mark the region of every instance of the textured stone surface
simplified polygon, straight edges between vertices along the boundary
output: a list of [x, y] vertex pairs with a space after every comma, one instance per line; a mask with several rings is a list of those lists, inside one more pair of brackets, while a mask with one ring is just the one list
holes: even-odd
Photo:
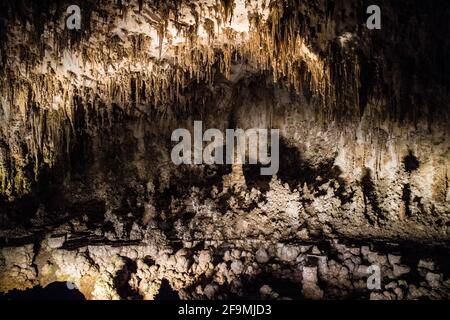
[[[153, 299], [158, 293], [162, 280], [166, 279], [182, 299], [209, 299], [239, 297], [262, 299], [302, 298], [313, 299], [340, 299], [357, 296], [373, 299], [413, 299], [422, 298], [449, 299], [448, 276], [441, 272], [429, 272], [417, 278], [405, 277], [407, 273], [395, 271], [399, 266], [387, 264], [381, 265], [381, 289], [373, 291], [367, 288], [366, 280], [372, 274], [368, 271], [367, 260], [361, 255], [354, 256], [362, 262], [349, 269], [343, 257], [335, 259], [325, 256], [318, 260], [316, 255], [301, 253], [296, 260], [288, 260], [279, 258], [275, 249], [282, 244], [270, 241], [216, 241], [205, 244], [205, 249], [186, 249], [191, 246], [184, 242], [182, 251], [175, 251], [169, 245], [154, 239], [137, 245], [129, 244], [118, 247], [105, 244], [95, 246], [87, 244], [71, 250], [60, 248], [44, 247], [45, 239], [39, 250], [30, 245], [11, 248], [2, 248], [0, 256], [0, 274], [1, 292], [7, 292], [15, 288], [24, 289], [40, 284], [44, 286], [55, 281], [71, 281], [88, 299]], [[352, 254], [358, 247], [345, 245], [335, 241], [319, 244], [328, 247], [331, 252], [338, 248], [344, 254]], [[267, 253], [271, 260], [270, 264], [258, 262], [256, 258], [262, 244], [274, 249], [274, 254]], [[235, 252], [241, 252], [240, 257], [232, 256], [228, 262], [217, 256], [224, 244]], [[247, 286], [241, 281], [244, 277], [257, 283], [261, 283], [261, 287]], [[439, 270], [445, 266], [445, 261], [438, 257], [433, 260]], [[386, 249], [379, 251], [373, 250], [379, 256], [387, 256]], [[289, 285], [277, 286], [278, 281], [288, 281]], [[406, 250], [405, 256], [418, 258]], [[403, 265], [402, 270], [415, 267]], [[291, 248], [298, 247], [292, 243]], [[272, 288], [273, 283], [278, 289]]]
[[[141, 1], [87, 1], [81, 7], [84, 19], [81, 32], [64, 29], [66, 1], [36, 5], [36, 1], [20, 0], [0, 3], [0, 291], [21, 290], [58, 281], [72, 281], [88, 299], [155, 299], [164, 278], [182, 299], [250, 297], [274, 299], [285, 298], [449, 299], [450, 285], [448, 280], [450, 211], [449, 74], [446, 56], [450, 38], [443, 32], [450, 16], [448, 3], [439, 8], [419, 0], [383, 3], [383, 31], [370, 33], [364, 26], [364, 1], [263, 1]], [[252, 166], [176, 166], [170, 161], [171, 133], [177, 127], [192, 129], [193, 121], [201, 119], [209, 128], [279, 128], [281, 135], [280, 171], [274, 177], [260, 177]], [[373, 263], [381, 268], [382, 289], [372, 292], [366, 288], [367, 270]]]

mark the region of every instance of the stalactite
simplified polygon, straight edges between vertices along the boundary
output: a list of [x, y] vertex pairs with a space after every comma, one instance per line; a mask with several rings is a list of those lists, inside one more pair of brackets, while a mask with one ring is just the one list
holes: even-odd
[[[204, 27], [208, 35], [207, 43], [197, 35], [199, 16], [195, 18], [196, 27], [192, 28], [177, 24], [178, 32], [184, 34], [185, 40], [174, 47], [174, 66], [162, 60], [167, 40], [169, 21], [173, 18], [177, 21], [179, 8], [177, 2], [164, 2], [156, 1], [149, 5], [157, 10], [158, 20], [156, 27], [157, 38], [159, 45], [157, 59], [144, 51], [151, 45], [152, 38], [143, 34], [136, 36], [130, 33], [125, 40], [130, 46], [114, 45], [105, 51], [98, 52], [98, 48], [90, 45], [88, 39], [76, 39], [78, 46], [82, 46], [81, 55], [73, 55], [70, 50], [74, 48], [73, 37], [68, 36], [68, 32], [55, 32], [50, 25], [35, 26], [36, 33], [20, 33], [21, 26], [12, 26], [9, 35], [13, 36], [22, 34], [21, 38], [8, 42], [12, 45], [18, 40], [25, 45], [18, 45], [19, 53], [26, 64], [23, 73], [21, 65], [16, 65], [16, 70], [9, 70], [17, 76], [14, 80], [3, 79], [2, 84], [12, 83], [6, 97], [20, 112], [22, 124], [31, 124], [32, 139], [28, 142], [34, 165], [34, 174], [36, 179], [42, 165], [52, 166], [64, 142], [69, 153], [71, 141], [77, 128], [74, 122], [74, 107], [73, 102], [77, 96], [81, 104], [97, 106], [95, 100], [97, 95], [104, 101], [130, 107], [129, 99], [131, 90], [130, 71], [139, 63], [137, 76], [148, 85], [145, 90], [152, 108], [162, 111], [171, 105], [183, 103], [188, 107], [195, 102], [183, 97], [183, 92], [193, 79], [198, 83], [212, 83], [214, 65], [218, 64], [220, 72], [229, 78], [231, 74], [232, 58], [236, 53], [241, 56], [250, 56], [259, 67], [268, 70], [272, 69], [275, 81], [286, 75], [298, 90], [305, 77], [298, 79], [296, 67], [286, 61], [295, 63], [303, 55], [296, 48], [301, 40], [294, 37], [293, 29], [298, 27], [291, 22], [286, 34], [281, 34], [281, 19], [283, 15], [283, 6], [281, 1], [272, 7], [269, 22], [259, 22], [252, 33], [248, 45], [240, 46], [235, 45], [236, 36], [231, 28], [225, 28], [220, 35], [216, 35], [215, 26], [222, 26], [231, 21], [233, 14], [234, 1], [216, 1], [215, 15], [217, 21], [205, 20]], [[18, 157], [13, 167], [20, 168], [14, 179], [14, 186], [18, 194], [29, 187], [20, 169], [29, 161]], [[94, 67], [109, 60], [116, 75], [105, 83], [100, 73], [92, 74]], [[53, 43], [54, 56], [48, 56], [52, 51], [51, 46], [45, 49], [39, 44], [46, 36], [49, 43]], [[125, 17], [132, 8], [120, 3], [119, 7]], [[314, 70], [313, 81], [317, 84], [322, 80], [318, 70]], [[26, 115], [30, 113], [32, 102], [40, 103], [31, 117]], [[58, 125], [70, 124], [67, 130], [58, 130]], [[35, 73], [36, 68], [46, 69], [41, 73]], [[3, 173], [2, 180], [8, 179], [9, 174]], [[143, 5], [140, 1], [137, 5], [142, 12]], [[103, 69], [107, 72], [111, 67], [106, 64]], [[58, 59], [67, 59], [62, 64], [58, 64]], [[2, 183], [3, 191], [8, 187], [6, 183]], [[44, 30], [43, 34], [38, 34], [37, 30]], [[41, 67], [39, 60], [45, 61]], [[134, 112], [129, 107], [126, 112]], [[18, 49], [10, 47], [11, 52]], [[99, 29], [103, 26], [91, 26]], [[28, 45], [35, 42], [35, 47]], [[92, 15], [87, 11], [86, 16]]]
[[[4, 30], [6, 39], [0, 53], [4, 67], [0, 69], [0, 88], [3, 109], [8, 104], [14, 117], [7, 120], [20, 127], [31, 126], [32, 137], [27, 147], [31, 150], [35, 177], [43, 165], [52, 166], [62, 148], [69, 154], [73, 133], [77, 130], [74, 120], [74, 101], [79, 98], [81, 104], [93, 106], [96, 115], [105, 112], [105, 125], [111, 124], [113, 106], [120, 106], [124, 112], [131, 114], [136, 111], [136, 105], [143, 106], [158, 115], [168, 114], [172, 108], [188, 111], [193, 105], [204, 102], [185, 92], [193, 83], [212, 85], [216, 73], [220, 73], [228, 79], [232, 79], [232, 68], [236, 59], [246, 62], [260, 72], [271, 72], [273, 82], [285, 84], [298, 94], [306, 96], [317, 111], [317, 116], [323, 123], [341, 118], [359, 118], [368, 112], [382, 114], [387, 105], [398, 104], [404, 89], [393, 84], [391, 102], [375, 104], [367, 111], [359, 94], [365, 85], [361, 80], [361, 65], [357, 52], [351, 48], [340, 47], [334, 42], [322, 46], [321, 41], [329, 35], [334, 11], [327, 2], [312, 5], [296, 0], [259, 1], [247, 0], [249, 32], [239, 32], [233, 29], [234, 10], [237, 0], [221, 0], [211, 1], [214, 5], [202, 5], [192, 1], [134, 1], [130, 3], [111, 4], [111, 0], [101, 2], [104, 12], [91, 3], [83, 14], [92, 18], [88, 27], [99, 32], [72, 33], [61, 28], [64, 24], [63, 18], [57, 18], [64, 8], [57, 7], [42, 8], [42, 15], [48, 15], [51, 23], [41, 25], [31, 18], [25, 19], [19, 16]], [[22, 164], [9, 153], [2, 151], [0, 155], [2, 194], [13, 187], [6, 181], [14, 178], [10, 167], [27, 165], [25, 160]], [[381, 80], [384, 71], [373, 57], [376, 68], [376, 90], [383, 91]], [[184, 20], [183, 15], [192, 16], [193, 21]], [[318, 25], [324, 26], [321, 33], [314, 28]], [[37, 111], [30, 114], [31, 106], [36, 106]], [[24, 188], [24, 183], [16, 181], [19, 188]], [[119, 9], [123, 18], [115, 17]], [[133, 88], [135, 98], [130, 99]]]

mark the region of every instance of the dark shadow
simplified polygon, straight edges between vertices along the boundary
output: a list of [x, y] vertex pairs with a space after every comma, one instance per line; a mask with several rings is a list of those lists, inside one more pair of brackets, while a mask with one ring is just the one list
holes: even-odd
[[363, 175], [361, 179], [361, 184], [364, 197], [365, 209], [365, 215], [368, 219], [371, 225], [379, 221], [374, 220], [372, 216], [368, 212], [367, 206], [370, 204], [374, 213], [376, 214], [376, 218], [384, 217], [382, 211], [379, 205], [379, 201], [376, 193], [375, 186], [373, 182], [371, 174], [371, 169], [365, 168], [363, 172]]
[[121, 299], [128, 300], [136, 300], [141, 298], [138, 292], [137, 292], [130, 287], [129, 282], [131, 278], [131, 275], [137, 271], [137, 266], [136, 262], [130, 259], [126, 259], [126, 261], [123, 267], [117, 274], [114, 280], [114, 284]]
[[166, 279], [162, 279], [161, 286], [158, 294], [156, 295], [154, 300], [173, 301], [180, 300], [180, 299], [176, 291], [174, 290]]
[[265, 285], [270, 286], [274, 292], [278, 293], [280, 297], [293, 299], [294, 300], [303, 300], [302, 284], [286, 278], [281, 278], [277, 275], [268, 272], [264, 272], [255, 277], [243, 276], [239, 279], [242, 282], [243, 294], [242, 296], [231, 292], [227, 286], [220, 288], [223, 292], [227, 293], [228, 298], [232, 299], [255, 300], [260, 300], [261, 298], [260, 288]]
[[270, 188], [269, 184], [272, 178], [272, 176], [265, 175], [261, 175], [261, 168], [266, 167], [259, 164], [254, 165], [250, 164], [243, 164], [243, 171], [245, 179], [247, 186], [250, 190], [254, 188], [262, 192], [262, 193], [266, 193]]
[[[300, 151], [297, 147], [290, 144], [288, 140], [280, 137], [280, 167], [277, 175], [283, 183], [288, 183], [292, 190], [293, 189], [298, 187], [302, 188], [305, 182], [310, 189], [315, 189], [333, 179], [337, 179], [340, 174], [341, 174], [340, 169], [334, 166], [334, 158], [325, 159], [324, 161], [316, 166], [314, 166], [304, 159]], [[322, 179], [317, 179], [319, 177]]]
[[85, 300], [85, 298], [81, 292], [75, 288], [70, 287], [67, 282], [54, 282], [43, 288], [39, 286], [24, 291], [16, 290], [11, 291], [8, 293], [0, 296], [0, 300]]
[[419, 160], [414, 155], [411, 150], [410, 150], [408, 155], [403, 159], [403, 163], [406, 171], [409, 173], [410, 173], [417, 170], [419, 168], [420, 164]]
[[405, 214], [407, 217], [411, 217], [412, 213], [410, 208], [411, 200], [411, 188], [409, 183], [408, 183], [404, 185], [402, 195], [402, 199], [405, 205]]

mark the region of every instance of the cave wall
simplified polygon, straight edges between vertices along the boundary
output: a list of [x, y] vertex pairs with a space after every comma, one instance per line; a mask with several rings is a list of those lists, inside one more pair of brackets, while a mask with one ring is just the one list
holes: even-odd
[[[47, 2], [38, 7], [30, 1], [3, 3], [2, 89], [1, 192], [5, 210], [4, 225], [20, 216], [33, 217], [44, 202], [56, 202], [48, 198], [49, 190], [68, 189], [80, 182], [90, 190], [104, 179], [129, 182], [131, 176], [140, 182], [153, 181], [167, 188], [177, 169], [170, 162], [170, 132], [176, 128], [190, 126], [194, 120], [202, 119], [211, 127], [224, 129], [230, 126], [280, 128], [286, 148], [279, 176], [294, 188], [323, 188], [331, 179], [339, 183], [330, 205], [319, 204], [313, 209], [321, 224], [327, 224], [330, 215], [336, 215], [337, 224], [350, 220], [356, 226], [367, 225], [369, 230], [342, 227], [341, 233], [370, 234], [371, 226], [386, 228], [388, 236], [447, 238], [449, 211], [448, 75], [442, 51], [435, 47], [449, 45], [443, 38], [444, 22], [449, 6], [437, 2], [443, 17], [433, 18], [426, 13], [432, 9], [418, 3], [382, 3], [384, 30], [396, 31], [385, 37], [384, 32], [364, 29], [363, 1], [267, 2], [263, 1], [226, 3], [155, 2], [118, 4], [106, 1], [97, 4], [83, 3], [83, 28], [77, 32], [65, 29], [64, 2]], [[61, 204], [49, 204], [57, 216]]]
[[[223, 268], [207, 253], [194, 248], [203, 241], [209, 241], [214, 253], [224, 254], [222, 245], [242, 240], [241, 250], [255, 255], [259, 246], [249, 240], [262, 241], [269, 255], [295, 263], [281, 253], [299, 247], [284, 249], [263, 241], [313, 242], [326, 238], [447, 244], [450, 230], [450, 178], [448, 30], [449, 4], [445, 1], [376, 1], [382, 9], [382, 30], [368, 30], [365, 26], [367, 1], [352, 0], [280, 1], [80, 1], [83, 17], [81, 30], [68, 30], [65, 25], [67, 1], [36, 2], [23, 0], [1, 2], [0, 134], [0, 221], [3, 252], [1, 291], [57, 281], [76, 281], [87, 297], [118, 297], [112, 275], [124, 269], [128, 262], [138, 260], [141, 278], [154, 277], [151, 288], [140, 288], [142, 294], [151, 297], [170, 267], [172, 257], [185, 257], [172, 242], [181, 242], [201, 267], [181, 267], [170, 282], [187, 297], [196, 297], [188, 287], [211, 268]], [[259, 177], [250, 166], [176, 166], [170, 161], [171, 133], [175, 128], [191, 128], [194, 120], [201, 120], [208, 128], [279, 128], [281, 133], [280, 171], [276, 177]], [[149, 266], [142, 261], [149, 256], [165, 268], [156, 275], [146, 273]], [[24, 279], [11, 283], [10, 265], [23, 265], [18, 274]], [[105, 257], [113, 245], [121, 247], [111, 259]], [[62, 240], [56, 245], [48, 244], [48, 237]], [[72, 263], [83, 267], [81, 271], [69, 270]], [[40, 249], [28, 243], [44, 241]]]

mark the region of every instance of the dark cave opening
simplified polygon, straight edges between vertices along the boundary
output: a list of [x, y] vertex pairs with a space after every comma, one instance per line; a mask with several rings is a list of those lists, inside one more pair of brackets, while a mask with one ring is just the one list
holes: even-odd
[[13, 290], [3, 295], [0, 295], [0, 300], [86, 300], [83, 294], [72, 284], [68, 282], [53, 282], [45, 287], [37, 286], [23, 291], [17, 290]]
[[155, 297], [154, 300], [158, 301], [173, 301], [180, 300], [179, 296], [176, 291], [172, 288], [168, 280], [167, 279], [163, 279], [161, 283], [160, 289], [158, 293]]

